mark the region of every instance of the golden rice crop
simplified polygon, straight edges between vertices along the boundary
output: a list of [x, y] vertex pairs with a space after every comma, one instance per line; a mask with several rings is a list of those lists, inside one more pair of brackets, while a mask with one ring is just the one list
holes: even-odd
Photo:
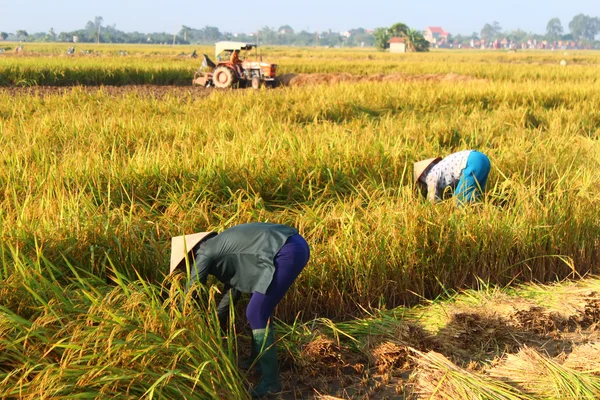
[[[584, 51], [574, 52], [523, 52], [515, 53], [480, 51], [442, 51], [430, 53], [396, 54], [385, 53], [367, 49], [326, 49], [275, 47], [264, 46], [247, 54], [252, 58], [260, 56], [266, 61], [276, 63], [280, 74], [293, 73], [348, 73], [358, 75], [367, 75], [401, 73], [413, 75], [450, 73], [466, 75], [481, 79], [518, 82], [531, 81], [546, 81], [554, 83], [593, 83], [598, 81], [598, 64], [600, 57], [597, 52]], [[71, 44], [33, 44], [25, 44], [25, 52], [22, 56], [9, 53], [0, 54], [0, 86], [13, 85], [27, 86], [36, 85], [126, 85], [131, 84], [190, 85], [193, 72], [201, 65], [201, 58], [189, 58], [195, 49], [199, 55], [205, 53], [214, 60], [214, 49], [209, 46], [164, 46], [75, 44], [78, 50], [74, 56], [66, 55], [66, 50]], [[559, 64], [564, 58], [569, 63], [566, 68]], [[84, 50], [93, 50], [92, 54], [80, 54]], [[127, 56], [118, 56], [121, 50], [127, 51]]]
[[[221, 230], [238, 222], [269, 221], [296, 225], [311, 245], [312, 260], [277, 310], [283, 321], [324, 317], [343, 319], [363, 313], [365, 309], [407, 305], [486, 282], [503, 285], [519, 281], [546, 281], [598, 272], [600, 179], [598, 174], [600, 119], [596, 53], [573, 54], [567, 67], [558, 66], [558, 53], [500, 54], [465, 52], [399, 56], [365, 51], [267, 48], [265, 52], [287, 72], [431, 74], [455, 74], [477, 79], [346, 82], [255, 91], [165, 92], [156, 97], [148, 87], [114, 93], [102, 88], [73, 87], [57, 93], [0, 89], [0, 224], [2, 264], [2, 330], [8, 335], [0, 365], [6, 371], [1, 384], [6, 395], [43, 386], [44, 380], [60, 373], [62, 356], [67, 364], [91, 362], [96, 366], [107, 364], [135, 388], [131, 396], [150, 396], [150, 390], [166, 390], [162, 368], [128, 375], [124, 366], [134, 358], [139, 372], [163, 354], [189, 357], [177, 376], [184, 391], [198, 377], [211, 390], [241, 391], [240, 382], [226, 379], [229, 361], [206, 365], [212, 372], [202, 375], [196, 368], [215, 357], [232, 357], [233, 352], [187, 350], [183, 341], [173, 351], [164, 341], [178, 333], [155, 293], [167, 270], [169, 237], [200, 230]], [[187, 84], [198, 62], [164, 53], [115, 58], [110, 49], [98, 57], [0, 57], [0, 85], [95, 83], [123, 85], [130, 83]], [[412, 189], [412, 162], [468, 148], [477, 148], [491, 158], [492, 171], [483, 203], [458, 209], [452, 200], [431, 206]], [[102, 337], [123, 335], [137, 344], [130, 354], [125, 343], [121, 359], [108, 359], [95, 352], [91, 327], [108, 315], [100, 330]], [[113, 395], [124, 389], [125, 382], [101, 378], [92, 389]], [[71, 389], [90, 381], [89, 370], [65, 369]], [[91, 273], [95, 289], [73, 278], [76, 271], [84, 277]], [[203, 340], [218, 335], [215, 330], [190, 330]], [[35, 334], [34, 348], [13, 347]], [[152, 315], [144, 315], [141, 303], [151, 303]], [[134, 285], [137, 298], [127, 297], [129, 284]], [[79, 320], [85, 313], [98, 317], [98, 321]], [[75, 333], [78, 339], [69, 345], [65, 338]], [[29, 381], [23, 371], [36, 371]], [[183, 318], [178, 323], [202, 322]], [[113, 283], [118, 275], [127, 283]], [[59, 390], [45, 395], [66, 395]]]
[[[75, 88], [62, 95], [2, 95], [1, 133], [5, 168], [1, 172], [3, 236], [26, 251], [40, 245], [51, 260], [66, 259], [101, 275], [110, 261], [130, 277], [134, 270], [155, 281], [165, 272], [169, 236], [195, 230], [216, 229], [251, 220], [277, 221], [297, 225], [313, 246], [312, 262], [297, 284], [283, 312], [291, 316], [302, 310], [310, 314], [346, 314], [360, 305], [384, 303], [393, 306], [422, 297], [434, 297], [448, 288], [467, 287], [482, 279], [504, 284], [514, 279], [543, 280], [594, 271], [597, 254], [597, 178], [598, 84], [544, 85], [540, 83], [482, 82], [416, 82], [344, 84], [265, 91], [214, 92], [203, 99], [188, 95], [157, 98], [134, 92], [120, 96]], [[486, 201], [471, 208], [457, 209], [451, 201], [434, 206], [423, 201], [411, 187], [411, 163], [434, 154], [445, 154], [464, 148], [477, 148], [489, 155], [493, 166]]]

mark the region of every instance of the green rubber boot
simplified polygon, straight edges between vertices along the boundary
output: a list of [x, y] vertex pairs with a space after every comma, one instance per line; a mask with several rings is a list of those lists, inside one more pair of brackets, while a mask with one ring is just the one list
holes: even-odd
[[258, 352], [257, 354], [258, 347], [255, 343], [254, 334], [251, 343], [251, 353], [249, 357], [245, 358], [240, 361], [240, 368], [246, 370], [260, 371], [260, 365], [257, 360]]
[[281, 392], [282, 388], [279, 378], [279, 373], [277, 356], [277, 352], [275, 344], [274, 332], [272, 328], [269, 329], [260, 329], [252, 331], [253, 337], [253, 344], [256, 346], [255, 351], [259, 355], [258, 362], [262, 371], [263, 379], [251, 392], [252, 397], [256, 398], [265, 396], [271, 394]]

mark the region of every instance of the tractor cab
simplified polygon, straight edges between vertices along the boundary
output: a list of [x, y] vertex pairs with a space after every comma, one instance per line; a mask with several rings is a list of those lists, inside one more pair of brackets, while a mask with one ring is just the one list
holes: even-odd
[[[244, 87], [250, 85], [254, 88], [258, 89], [262, 86], [269, 84], [273, 86], [275, 82], [277, 65], [264, 62], [261, 60], [254, 61], [249, 59], [248, 52], [258, 46], [255, 44], [229, 41], [215, 42], [215, 58], [218, 63], [214, 64], [205, 53], [202, 65], [194, 77], [193, 84], [205, 86], [214, 86], [220, 88], [230, 88], [235, 85]], [[243, 57], [239, 57], [242, 51], [244, 51]]]
[[215, 43], [215, 58], [218, 63], [227, 63], [231, 61], [231, 56], [236, 50], [239, 54], [243, 50], [245, 53], [243, 58], [247, 58], [247, 52], [257, 46], [254, 44], [250, 44], [242, 42], [222, 41]]

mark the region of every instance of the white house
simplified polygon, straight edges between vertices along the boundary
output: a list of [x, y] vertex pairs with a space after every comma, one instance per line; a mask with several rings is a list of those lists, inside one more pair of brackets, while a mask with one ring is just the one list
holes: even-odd
[[388, 40], [388, 42], [390, 46], [390, 52], [393, 53], [406, 53], [406, 48], [405, 39], [400, 37], [392, 37], [392, 38]]

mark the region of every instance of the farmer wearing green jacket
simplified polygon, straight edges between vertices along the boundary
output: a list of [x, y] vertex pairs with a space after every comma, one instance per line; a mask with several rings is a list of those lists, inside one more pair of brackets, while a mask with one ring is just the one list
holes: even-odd
[[218, 307], [219, 319], [223, 327], [228, 316], [230, 302], [239, 299], [241, 293], [252, 293], [246, 312], [246, 315], [252, 329], [252, 360], [247, 364], [252, 364], [259, 354], [258, 362], [264, 379], [252, 390], [252, 397], [258, 397], [281, 391], [274, 333], [270, 320], [275, 308], [307, 263], [310, 255], [308, 244], [295, 228], [283, 225], [270, 223], [250, 223], [235, 226], [225, 230], [219, 234], [208, 232], [176, 237], [172, 238], [171, 271], [185, 268], [187, 255], [190, 268], [190, 285], [196, 280], [206, 285], [208, 275], [212, 275], [225, 285], [225, 294]]

